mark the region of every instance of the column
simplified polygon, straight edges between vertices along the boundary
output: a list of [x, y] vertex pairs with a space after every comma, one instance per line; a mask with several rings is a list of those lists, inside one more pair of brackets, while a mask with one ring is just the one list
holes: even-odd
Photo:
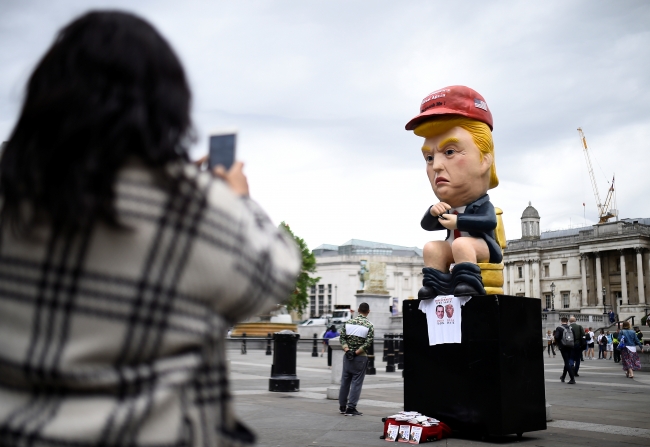
[[541, 297], [540, 292], [540, 268], [539, 264], [540, 260], [535, 258], [532, 262], [533, 274], [532, 289], [532, 293], [531, 297], [539, 298]]
[[524, 271], [524, 296], [527, 297], [531, 297], [530, 282], [530, 260], [526, 260], [523, 267]]
[[580, 255], [581, 268], [582, 290], [582, 299], [580, 305], [582, 307], [588, 307], [588, 291], [586, 273], [587, 267], [586, 269], [587, 264], [586, 261], [589, 256], [585, 253]]
[[503, 290], [505, 295], [510, 295], [509, 290], [509, 267], [508, 263], [504, 263], [503, 276], [504, 283], [503, 286]]
[[638, 304], [645, 304], [644, 286], [644, 282], [642, 262], [642, 258], [643, 248], [641, 247], [635, 247], [636, 255], [637, 272], [638, 286]]
[[602, 297], [602, 290], [603, 284], [602, 279], [601, 266], [600, 253], [596, 251], [594, 253], [596, 264], [596, 288], [597, 306], [603, 306]]
[[514, 262], [511, 262], [510, 265], [509, 277], [510, 279], [510, 293], [511, 295], [515, 295], [515, 284], [514, 286], [515, 278], [516, 274], [515, 273], [516, 268]]
[[624, 253], [624, 249], [619, 249], [620, 258], [621, 280], [621, 292], [623, 303], [626, 304], [628, 303], [628, 294], [626, 276], [626, 270]]

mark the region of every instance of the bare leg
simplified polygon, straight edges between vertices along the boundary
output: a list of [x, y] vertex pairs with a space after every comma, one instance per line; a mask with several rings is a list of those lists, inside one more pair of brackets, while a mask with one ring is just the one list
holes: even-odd
[[468, 262], [476, 264], [480, 262], [487, 262], [489, 259], [489, 250], [487, 244], [483, 239], [471, 237], [461, 237], [453, 241], [451, 249], [452, 251], [454, 262], [457, 264], [464, 262]]
[[449, 266], [453, 261], [452, 249], [447, 241], [430, 241], [423, 247], [423, 259], [425, 267], [433, 268], [442, 272], [448, 272]]

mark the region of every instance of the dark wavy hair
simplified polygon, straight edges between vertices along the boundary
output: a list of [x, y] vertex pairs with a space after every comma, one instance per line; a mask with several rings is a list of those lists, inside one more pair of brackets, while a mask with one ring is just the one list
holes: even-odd
[[[53, 44], [36, 67], [28, 82], [23, 106], [19, 118], [0, 158], [0, 193], [4, 202], [0, 217], [3, 223], [10, 222], [18, 228], [29, 228], [41, 216], [59, 228], [76, 228], [99, 219], [113, 226], [119, 226], [114, 203], [114, 183], [117, 171], [129, 157], [138, 157], [145, 165], [156, 168], [176, 160], [188, 160], [187, 149], [193, 139], [190, 112], [191, 95], [184, 71], [179, 60], [166, 40], [147, 21], [128, 13], [113, 11], [94, 11], [79, 17], [60, 31]], [[25, 204], [35, 212], [26, 214], [23, 209]]]

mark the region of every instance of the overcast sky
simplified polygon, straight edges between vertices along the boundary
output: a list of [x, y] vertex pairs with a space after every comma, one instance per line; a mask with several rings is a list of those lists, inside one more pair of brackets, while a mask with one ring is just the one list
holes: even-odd
[[489, 192], [494, 205], [503, 208], [507, 239], [520, 238], [520, 217], [529, 200], [540, 213], [542, 231], [596, 223], [596, 205], [577, 128], [581, 126], [586, 134], [600, 196], [604, 201], [612, 174], [616, 175], [616, 205], [622, 218], [650, 217], [650, 143], [650, 4], [647, 0], [607, 1], [350, 1], [166, 1], [0, 0], [0, 139], [7, 140], [20, 108], [26, 79], [60, 27], [88, 9], [107, 8], [131, 10], [152, 22], [170, 42], [186, 67], [193, 93], [193, 119], [200, 139], [191, 156], [196, 158], [207, 151], [207, 139], [211, 131], [232, 128], [239, 129], [238, 156], [245, 164], [252, 195], [277, 223], [284, 220], [313, 248], [324, 243], [339, 245], [352, 238], [421, 247], [426, 241], [444, 236], [423, 231], [418, 224], [427, 207], [437, 201], [426, 178], [420, 138], [404, 130], [405, 123], [418, 113], [421, 99], [434, 90], [454, 84], [468, 85], [484, 95], [494, 117], [494, 136], [500, 185]]

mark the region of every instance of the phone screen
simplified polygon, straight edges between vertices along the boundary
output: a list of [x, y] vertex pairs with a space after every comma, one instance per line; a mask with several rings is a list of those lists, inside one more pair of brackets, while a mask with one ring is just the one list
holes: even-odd
[[236, 134], [232, 133], [227, 134], [211, 135], [209, 141], [209, 169], [211, 170], [218, 165], [223, 165], [227, 171], [231, 168], [235, 160]]

